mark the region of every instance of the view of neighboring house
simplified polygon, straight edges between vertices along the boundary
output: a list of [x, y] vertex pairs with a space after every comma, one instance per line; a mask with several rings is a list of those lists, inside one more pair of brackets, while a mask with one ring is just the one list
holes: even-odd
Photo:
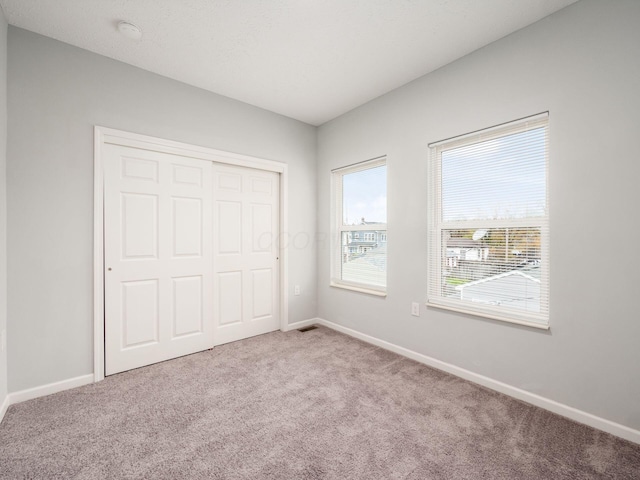
[[380, 224], [376, 222], [367, 222], [363, 217], [359, 225], [371, 225], [372, 230], [361, 230], [344, 232], [342, 240], [342, 279], [358, 283], [361, 279], [366, 278], [371, 284], [382, 286], [386, 284], [387, 257], [386, 253], [387, 241], [387, 230], [375, 230], [375, 226]]
[[[386, 246], [387, 240], [387, 234], [386, 230], [383, 231], [373, 230], [348, 232], [345, 240], [343, 243], [345, 255], [346, 253], [345, 262], [354, 255], [366, 253], [382, 246]], [[378, 222], [367, 222], [363, 217], [362, 219], [360, 225], [370, 225], [375, 226]]]
[[459, 261], [480, 261], [487, 260], [489, 256], [489, 246], [482, 242], [475, 240], [464, 238], [450, 238], [447, 242], [446, 251], [447, 265], [449, 268], [453, 268], [457, 266]]

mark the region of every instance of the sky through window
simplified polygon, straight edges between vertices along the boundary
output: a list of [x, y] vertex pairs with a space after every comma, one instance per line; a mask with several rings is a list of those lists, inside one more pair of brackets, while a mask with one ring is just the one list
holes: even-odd
[[363, 217], [366, 222], [386, 223], [387, 219], [386, 206], [387, 199], [386, 176], [386, 165], [381, 166], [343, 175], [343, 225], [358, 225], [362, 223]]

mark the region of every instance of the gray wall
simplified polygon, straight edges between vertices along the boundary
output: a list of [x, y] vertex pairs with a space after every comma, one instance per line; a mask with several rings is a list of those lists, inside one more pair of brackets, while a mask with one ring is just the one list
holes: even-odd
[[[640, 237], [638, 217], [640, 166], [637, 143], [640, 126], [640, 1], [613, 1], [583, 0], [547, 18], [321, 126], [318, 135], [318, 232], [329, 234], [330, 169], [382, 155], [388, 155], [388, 297], [383, 299], [329, 287], [329, 243], [319, 245], [318, 311], [320, 317], [624, 425], [640, 430], [640, 347], [640, 317], [637, 306], [639, 258], [632, 246]], [[429, 143], [549, 110], [550, 120], [551, 332], [547, 332], [424, 307], [426, 288], [427, 147]], [[411, 301], [422, 302], [421, 318], [409, 316]]]
[[[316, 128], [279, 115], [186, 85], [14, 27], [9, 27], [8, 46], [9, 141], [7, 154], [9, 287], [8, 324], [9, 391], [13, 392], [93, 372], [92, 276], [93, 180], [93, 125], [100, 125], [284, 162], [289, 165], [289, 228], [291, 235], [314, 236], [316, 221]], [[290, 249], [290, 323], [316, 317], [316, 252], [313, 243], [300, 241]], [[293, 284], [301, 284], [302, 296], [293, 297]]]
[[[7, 306], [7, 252], [6, 243], [7, 223], [6, 200], [6, 150], [7, 118], [7, 24], [3, 13], [0, 8], [0, 332], [6, 332]], [[0, 407], [7, 396], [7, 349], [3, 351], [0, 345]]]

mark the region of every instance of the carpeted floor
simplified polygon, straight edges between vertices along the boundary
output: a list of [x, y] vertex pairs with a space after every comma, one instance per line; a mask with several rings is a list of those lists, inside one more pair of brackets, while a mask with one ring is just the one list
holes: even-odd
[[640, 446], [586, 427], [322, 327], [308, 332], [277, 332], [215, 348], [216, 349], [109, 377], [102, 382], [11, 406], [0, 426], [0, 479], [390, 479], [640, 479]]

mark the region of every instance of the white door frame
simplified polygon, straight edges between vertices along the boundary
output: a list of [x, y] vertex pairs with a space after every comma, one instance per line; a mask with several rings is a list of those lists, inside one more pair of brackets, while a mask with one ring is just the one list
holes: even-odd
[[94, 264], [93, 287], [94, 353], [94, 383], [104, 379], [104, 330], [105, 326], [104, 271], [104, 181], [102, 151], [103, 145], [112, 144], [162, 152], [207, 161], [274, 172], [280, 174], [280, 223], [279, 227], [280, 259], [280, 331], [286, 331], [288, 324], [288, 256], [285, 242], [281, 241], [288, 230], [288, 166], [280, 162], [162, 139], [99, 126], [94, 126], [94, 249], [93, 260]]

